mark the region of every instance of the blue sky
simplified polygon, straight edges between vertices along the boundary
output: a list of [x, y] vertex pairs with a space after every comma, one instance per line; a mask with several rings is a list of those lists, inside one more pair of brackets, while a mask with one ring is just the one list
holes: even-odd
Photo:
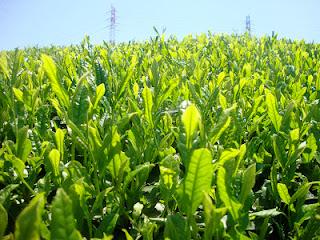
[[116, 41], [143, 40], [155, 35], [153, 28], [155, 26], [160, 30], [166, 27], [166, 35], [174, 34], [180, 38], [190, 33], [195, 34], [210, 31], [216, 33], [243, 33], [245, 29], [245, 16], [250, 14], [252, 25], [252, 32], [256, 35], [270, 34], [274, 30], [282, 37], [320, 42], [320, 0], [271, 0], [267, 1], [249, 0], [226, 0], [222, 1], [210, 0], [168, 0], [156, 1], [138, 0], [134, 1], [129, 0], [10, 0], [0, 0], [0, 49], [11, 49], [17, 47], [36, 46], [44, 46], [52, 44], [64, 45], [80, 43], [85, 34], [89, 35], [94, 43], [98, 43], [109, 40], [108, 20], [111, 3], [115, 6], [117, 11]]

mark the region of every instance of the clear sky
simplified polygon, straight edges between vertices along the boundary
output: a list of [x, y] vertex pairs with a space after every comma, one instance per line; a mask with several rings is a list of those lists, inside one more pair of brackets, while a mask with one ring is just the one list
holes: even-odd
[[221, 1], [213, 0], [164, 0], [160, 1], [144, 0], [27, 0], [0, 0], [0, 49], [11, 49], [16, 47], [35, 46], [44, 46], [52, 44], [64, 45], [80, 43], [85, 34], [89, 35], [95, 44], [109, 39], [108, 21], [111, 3], [116, 7], [117, 24], [116, 41], [145, 40], [155, 35], [153, 25], [161, 31], [164, 27], [166, 35], [174, 34], [180, 38], [190, 33], [195, 34], [206, 32], [209, 30], [214, 33], [243, 33], [245, 29], [245, 15], [250, 15], [252, 26], [252, 33], [259, 36], [266, 34], [270, 35], [273, 30], [278, 33], [280, 37], [286, 37], [294, 39], [304, 39], [308, 41], [320, 42], [320, 0], [270, 0], [266, 1], [250, 0], [225, 0]]

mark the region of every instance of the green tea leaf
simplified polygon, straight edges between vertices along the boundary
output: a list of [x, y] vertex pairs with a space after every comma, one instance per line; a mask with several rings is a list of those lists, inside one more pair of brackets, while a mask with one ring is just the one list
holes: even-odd
[[13, 166], [17, 173], [20, 177], [22, 180], [24, 177], [24, 173], [25, 165], [23, 161], [18, 158], [14, 156], [12, 156], [11, 162]]
[[304, 151], [307, 145], [306, 142], [303, 142], [298, 145], [298, 146], [292, 154], [290, 154], [289, 160], [286, 164], [286, 168], [287, 167], [294, 163], [300, 156]]
[[102, 82], [99, 86], [97, 86], [96, 90], [96, 94], [93, 106], [93, 109], [96, 109], [98, 105], [99, 102], [104, 95], [105, 93], [105, 86]]
[[218, 171], [217, 178], [217, 185], [219, 196], [222, 201], [225, 205], [231, 214], [233, 219], [236, 221], [239, 217], [240, 211], [242, 205], [236, 200], [234, 198], [231, 192], [230, 188], [230, 184], [227, 183], [230, 182], [230, 179], [227, 179], [227, 176], [226, 171], [224, 167], [220, 167]]
[[58, 98], [60, 102], [64, 107], [69, 108], [70, 104], [69, 100], [69, 96], [67, 92], [63, 86], [60, 80], [58, 79], [56, 66], [53, 60], [50, 56], [43, 54], [42, 53], [41, 58], [41, 59], [43, 63], [43, 67], [50, 81], [51, 86], [53, 91], [56, 95]]
[[160, 164], [160, 191], [165, 200], [169, 200], [172, 196], [175, 190], [178, 185], [178, 178], [180, 170], [179, 165], [179, 161], [176, 159], [171, 155], [169, 155], [162, 160]]
[[285, 147], [283, 143], [283, 139], [281, 139], [281, 137], [275, 134], [275, 135], [272, 136], [273, 149], [275, 153], [276, 157], [280, 164], [282, 168], [285, 168], [285, 164], [286, 165], [288, 160], [287, 155], [285, 151]]
[[122, 229], [122, 230], [125, 234], [126, 238], [126, 240], [134, 240], [131, 235], [130, 235], [126, 229]]
[[61, 156], [61, 159], [59, 160], [63, 160], [64, 156], [64, 138], [65, 134], [59, 127], [56, 131], [55, 136], [55, 140], [56, 146]]
[[263, 218], [272, 216], [276, 216], [282, 214], [283, 214], [283, 213], [279, 211], [275, 208], [271, 209], [268, 209], [256, 212], [250, 213], [250, 216], [263, 217]]
[[282, 201], [288, 205], [290, 204], [291, 198], [289, 194], [288, 190], [285, 184], [281, 183], [278, 183], [277, 185], [277, 189], [280, 197]]
[[6, 209], [3, 207], [1, 203], [0, 204], [0, 236], [1, 240], [3, 235], [4, 235], [8, 222], [8, 217]]
[[217, 85], [220, 86], [222, 81], [223, 81], [226, 76], [226, 73], [224, 72], [220, 72], [217, 78]]
[[10, 195], [13, 190], [19, 187], [19, 185], [17, 184], [10, 184], [6, 186], [0, 190], [0, 204], [4, 205], [5, 201], [9, 198]]
[[16, 156], [24, 162], [25, 162], [32, 149], [31, 141], [28, 138], [27, 140], [28, 132], [28, 127], [24, 127], [20, 129], [19, 128], [18, 134], [16, 146]]
[[235, 158], [239, 155], [240, 151], [241, 150], [237, 149], [229, 148], [231, 149], [227, 149], [222, 152], [219, 158], [219, 164], [223, 165], [226, 162], [231, 159]]
[[239, 167], [245, 156], [247, 151], [247, 147], [246, 144], [242, 144], [239, 149], [239, 153], [236, 159], [235, 164], [234, 170], [232, 176], [235, 177], [238, 171]]
[[5, 53], [1, 53], [0, 58], [0, 69], [1, 71], [8, 80], [9, 77], [9, 69], [7, 59], [7, 55]]
[[110, 213], [106, 215], [105, 216], [99, 226], [97, 230], [97, 232], [98, 236], [104, 234], [111, 234], [116, 226], [120, 215], [119, 214], [119, 210], [116, 206], [114, 209], [112, 209]]
[[220, 116], [218, 121], [215, 125], [211, 133], [210, 134], [211, 139], [211, 143], [214, 144], [218, 141], [220, 137], [226, 130], [229, 126], [231, 122], [230, 112], [235, 108], [233, 107], [232, 107], [223, 111], [222, 115]]
[[214, 222], [213, 216], [213, 212], [214, 206], [210, 197], [208, 194], [204, 194], [203, 202], [204, 212], [205, 222], [205, 226], [204, 239], [212, 239], [213, 235], [214, 228], [213, 227]]
[[127, 86], [128, 86], [131, 79], [134, 73], [135, 66], [137, 65], [138, 61], [138, 57], [137, 55], [133, 55], [131, 61], [131, 63], [129, 67], [126, 71], [127, 72], [126, 76], [123, 81], [120, 82], [121, 86], [119, 90], [118, 96], [118, 100], [124, 92]]
[[73, 216], [72, 207], [72, 202], [68, 195], [66, 194], [64, 190], [60, 188], [57, 192], [52, 204], [52, 210], [51, 235], [51, 239], [60, 240], [70, 239], [71, 240], [81, 240], [82, 238], [80, 233], [76, 230], [75, 225], [75, 220]]
[[152, 112], [153, 104], [152, 93], [150, 89], [146, 86], [145, 86], [142, 92], [142, 96], [144, 101], [144, 108], [145, 116], [147, 120], [151, 127], [153, 127], [153, 121]]
[[220, 106], [221, 106], [223, 110], [227, 109], [227, 101], [226, 97], [219, 92], [219, 100]]
[[242, 71], [243, 76], [247, 77], [248, 79], [251, 75], [252, 68], [250, 63], [245, 63], [247, 64], [244, 64]]
[[290, 203], [294, 203], [294, 201], [301, 199], [302, 199], [307, 195], [312, 184], [312, 182], [308, 183], [305, 183], [300, 186], [299, 187], [297, 191], [293, 194], [290, 200]]
[[204, 213], [205, 219], [205, 226], [204, 239], [208, 240], [211, 239], [218, 239], [222, 238], [224, 230], [224, 228], [223, 224], [221, 220], [223, 216], [225, 216], [227, 212], [227, 208], [216, 208], [208, 194], [205, 194], [205, 196], [203, 200]]
[[123, 177], [125, 172], [129, 172], [130, 170], [129, 163], [130, 165], [129, 159], [124, 152], [120, 152], [119, 154], [116, 154], [110, 162], [108, 166], [108, 168], [114, 181], [119, 184], [119, 183], [123, 181]]
[[306, 143], [306, 149], [303, 153], [302, 156], [303, 154], [304, 163], [308, 163], [312, 161], [316, 154], [317, 148], [318, 148], [316, 138], [315, 139], [314, 134], [311, 133], [308, 137]]
[[128, 186], [133, 180], [136, 175], [137, 175], [141, 172], [145, 170], [150, 169], [154, 166], [154, 164], [146, 163], [145, 164], [137, 166], [136, 167], [133, 171], [132, 171], [125, 177], [124, 182], [123, 189], [126, 190]]
[[83, 85], [82, 85], [78, 87], [78, 92], [77, 90], [72, 100], [71, 111], [71, 119], [78, 127], [82, 124], [87, 122], [88, 118], [89, 102], [89, 92], [87, 88]]
[[[319, 238], [320, 230], [320, 214], [316, 214], [318, 215], [312, 217], [305, 227], [303, 228], [301, 236], [301, 239], [317, 239]], [[313, 238], [314, 237], [316, 238]]]
[[20, 89], [14, 88], [13, 87], [13, 92], [18, 101], [23, 102], [24, 101], [23, 97], [23, 93]]
[[266, 94], [266, 102], [268, 110], [268, 115], [272, 122], [277, 132], [279, 132], [281, 126], [282, 120], [282, 116], [279, 115], [276, 102], [277, 103], [276, 99], [272, 93], [268, 90], [267, 89], [265, 90]]
[[60, 152], [56, 149], [52, 149], [49, 154], [49, 158], [52, 170], [55, 177], [58, 177], [60, 174], [59, 166], [60, 162]]
[[17, 240], [40, 240], [40, 226], [42, 221], [41, 217], [45, 202], [44, 194], [39, 194], [31, 200], [27, 207], [23, 209], [23, 210], [19, 215], [16, 222], [15, 233], [14, 232], [15, 238]]
[[195, 150], [192, 154], [187, 172], [182, 184], [179, 188], [178, 193], [180, 197], [180, 204], [185, 211], [190, 213], [194, 213], [202, 201], [203, 197], [204, 197], [204, 193], [209, 192], [211, 188], [211, 182], [213, 173], [212, 160], [211, 152], [207, 149], [203, 148]]
[[87, 147], [88, 149], [87, 140], [83, 133], [74, 122], [69, 119], [67, 119], [67, 122], [68, 128], [69, 126], [72, 131], [72, 136], [74, 136], [74, 138], [78, 137], [80, 141], [86, 149]]
[[195, 105], [191, 104], [192, 105], [189, 105], [185, 111], [182, 116], [182, 121], [184, 125], [186, 134], [186, 142], [187, 148], [191, 149], [192, 147], [192, 142], [198, 128], [201, 121], [201, 116], [198, 110]]
[[247, 168], [243, 174], [242, 179], [241, 190], [240, 197], [240, 201], [243, 205], [247, 197], [254, 186], [255, 185], [256, 169], [256, 164], [252, 164]]
[[165, 239], [176, 240], [184, 239], [185, 240], [191, 239], [191, 235], [189, 227], [187, 222], [185, 218], [178, 214], [174, 214], [176, 215], [171, 215], [167, 217], [167, 220], [165, 226], [164, 235]]
[[92, 207], [91, 212], [94, 213], [102, 208], [100, 207], [103, 206], [103, 202], [105, 198], [110, 191], [112, 191], [113, 187], [109, 187], [109, 188], [102, 190], [96, 197]]

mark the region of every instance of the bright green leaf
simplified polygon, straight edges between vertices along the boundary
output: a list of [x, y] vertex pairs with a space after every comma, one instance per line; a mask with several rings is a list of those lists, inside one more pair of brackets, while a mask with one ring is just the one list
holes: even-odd
[[312, 133], [308, 136], [306, 143], [307, 144], [306, 149], [303, 153], [302, 156], [303, 154], [304, 163], [308, 163], [312, 161], [314, 159], [317, 149], [318, 148], [316, 139]]
[[72, 202], [68, 195], [66, 194], [64, 190], [60, 188], [57, 192], [52, 204], [52, 210], [51, 235], [51, 239], [60, 240], [70, 239], [71, 240], [81, 240], [82, 238], [80, 234], [75, 227], [75, 220], [73, 216], [72, 207]]
[[14, 94], [18, 101], [23, 102], [24, 101], [23, 98], [23, 93], [20, 89], [14, 88], [13, 89]]
[[60, 174], [59, 166], [60, 162], [60, 152], [56, 149], [52, 149], [49, 154], [49, 158], [53, 173], [55, 177], [58, 177]]
[[55, 140], [56, 146], [59, 152], [60, 152], [61, 158], [60, 160], [63, 160], [64, 156], [64, 138], [65, 134], [59, 127], [56, 131], [55, 136]]
[[281, 214], [283, 213], [279, 211], [275, 208], [271, 209], [268, 209], [256, 212], [250, 213], [250, 216], [263, 217], [263, 218], [272, 216], [276, 216]]
[[211, 133], [210, 132], [211, 139], [211, 143], [214, 144], [218, 141], [220, 137], [226, 130], [229, 126], [231, 122], [231, 119], [230, 114], [234, 107], [232, 107], [223, 111], [222, 115], [219, 118], [218, 122], [215, 124], [213, 129]]
[[227, 101], [226, 97], [219, 92], [219, 102], [223, 110], [227, 109]]
[[191, 157], [187, 172], [182, 184], [179, 189], [178, 193], [180, 197], [180, 203], [183, 209], [191, 214], [194, 213], [202, 201], [204, 195], [203, 194], [210, 191], [211, 187], [211, 182], [213, 173], [212, 160], [211, 152], [207, 149], [203, 148], [202, 149], [198, 149], [194, 151]]
[[55, 63], [51, 57], [47, 55], [43, 54], [42, 53], [41, 60], [42, 60], [44, 69], [50, 81], [50, 83], [52, 87], [53, 92], [55, 93], [59, 100], [61, 104], [67, 108], [70, 106], [69, 97], [68, 93], [67, 92], [63, 86], [60, 80], [58, 79], [57, 70]]
[[126, 240], [134, 240], [131, 235], [130, 235], [126, 229], [122, 229], [122, 230], [125, 234], [126, 238]]
[[222, 81], [223, 81], [226, 76], [226, 73], [224, 72], [220, 72], [217, 79], [217, 84], [219, 87]]
[[153, 121], [152, 112], [153, 104], [152, 93], [150, 89], [146, 86], [145, 86], [142, 92], [142, 96], [144, 101], [144, 106], [145, 116], [147, 120], [151, 127], [153, 127]]
[[277, 107], [277, 103], [276, 99], [272, 93], [268, 90], [267, 89], [265, 90], [266, 94], [266, 102], [268, 110], [268, 115], [272, 122], [277, 132], [279, 132], [281, 126], [282, 120], [282, 116], [279, 115]]
[[291, 197], [290, 196], [287, 188], [285, 184], [281, 183], [278, 183], [277, 185], [277, 189], [280, 197], [282, 201], [288, 205], [289, 205], [290, 201], [291, 201]]
[[189, 105], [185, 111], [182, 116], [182, 121], [184, 125], [186, 134], [186, 142], [187, 148], [191, 149], [192, 145], [192, 142], [198, 128], [201, 121], [201, 116], [198, 110], [195, 105], [191, 104], [192, 105]]
[[15, 234], [15, 239], [18, 240], [40, 240], [40, 225], [42, 221], [41, 217], [45, 202], [45, 199], [43, 194], [39, 194], [31, 200], [27, 207], [25, 207], [21, 213], [19, 215], [16, 221]]
[[241, 150], [237, 149], [229, 148], [231, 149], [227, 149], [222, 152], [219, 159], [219, 163], [222, 165], [229, 160], [235, 158], [239, 155], [240, 151]]
[[99, 102], [104, 95], [105, 93], [105, 86], [102, 82], [99, 86], [97, 86], [96, 90], [96, 94], [93, 106], [94, 109], [98, 108], [97, 107]]

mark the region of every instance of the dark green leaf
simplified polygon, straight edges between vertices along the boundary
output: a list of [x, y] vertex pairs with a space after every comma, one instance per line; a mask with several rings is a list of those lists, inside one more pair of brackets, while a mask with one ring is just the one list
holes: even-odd
[[252, 164], [246, 169], [242, 177], [241, 191], [240, 196], [240, 201], [243, 205], [247, 197], [254, 186], [255, 182], [256, 172], [256, 164]]
[[8, 221], [8, 217], [6, 209], [3, 207], [1, 203], [0, 204], [0, 238], [1, 240], [3, 235], [4, 235], [7, 225]]
[[189, 227], [187, 222], [185, 218], [184, 219], [181, 215], [175, 214], [177, 215], [169, 215], [167, 218], [166, 224], [165, 226], [164, 237], [169, 239], [172, 240], [177, 240], [184, 239], [186, 240], [191, 239], [191, 235]]
[[226, 171], [224, 167], [220, 167], [218, 171], [217, 178], [217, 184], [219, 196], [222, 201], [228, 209], [230, 212], [232, 216], [235, 221], [239, 218], [240, 210], [242, 205], [236, 200], [234, 198], [231, 192], [230, 187], [230, 179], [227, 179], [227, 176]]
[[45, 199], [43, 194], [39, 194], [31, 200], [27, 207], [23, 209], [23, 210], [19, 215], [16, 222], [15, 235], [15, 239], [18, 240], [40, 240], [40, 228], [39, 228], [42, 221], [41, 217], [45, 202]]

